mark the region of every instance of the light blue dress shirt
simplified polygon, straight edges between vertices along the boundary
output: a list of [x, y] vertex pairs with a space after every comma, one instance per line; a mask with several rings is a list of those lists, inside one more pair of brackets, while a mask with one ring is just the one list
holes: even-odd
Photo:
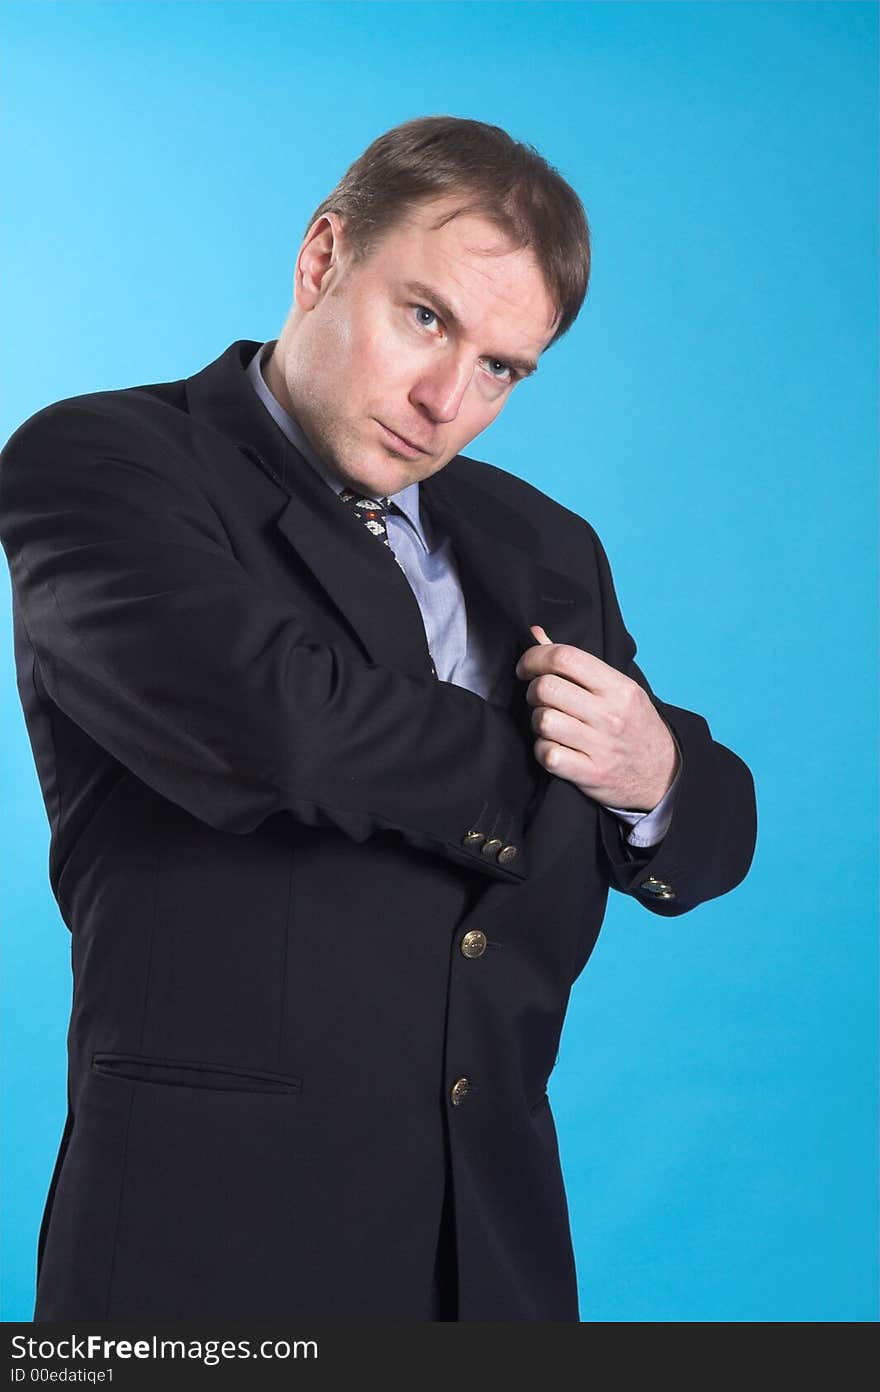
[[[473, 625], [468, 632], [465, 601], [456, 568], [450, 538], [432, 533], [421, 513], [418, 481], [390, 496], [386, 522], [388, 540], [415, 594], [423, 619], [428, 646], [438, 679], [462, 686], [489, 700], [492, 694], [492, 672], [488, 656], [481, 648]], [[281, 430], [330, 488], [339, 494], [346, 486], [315, 452], [297, 423], [274, 397], [263, 376], [261, 365], [274, 346], [274, 340], [264, 344], [251, 361], [246, 372], [258, 396]], [[634, 847], [652, 846], [661, 840], [669, 826], [679, 774], [659, 804], [651, 812], [641, 813], [626, 809], [608, 808], [631, 827], [625, 839]]]

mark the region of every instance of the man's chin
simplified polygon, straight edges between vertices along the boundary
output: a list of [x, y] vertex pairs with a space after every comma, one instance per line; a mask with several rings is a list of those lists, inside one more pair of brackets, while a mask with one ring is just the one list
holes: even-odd
[[412, 484], [419, 482], [438, 470], [436, 462], [426, 456], [417, 461], [393, 458], [379, 463], [373, 468], [362, 472], [355, 466], [345, 471], [349, 482], [348, 487], [371, 497], [393, 496]]

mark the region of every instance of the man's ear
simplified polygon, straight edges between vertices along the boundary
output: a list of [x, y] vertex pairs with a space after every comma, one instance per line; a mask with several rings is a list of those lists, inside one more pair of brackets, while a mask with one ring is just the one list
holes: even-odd
[[294, 296], [297, 306], [304, 311], [312, 310], [326, 293], [336, 277], [344, 238], [341, 220], [335, 212], [329, 211], [314, 222], [307, 233], [298, 253], [294, 276]]

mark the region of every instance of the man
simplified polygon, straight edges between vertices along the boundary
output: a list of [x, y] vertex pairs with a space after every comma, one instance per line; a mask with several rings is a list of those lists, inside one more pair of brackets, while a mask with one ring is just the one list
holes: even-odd
[[589, 231], [577, 195], [536, 153], [490, 125], [439, 116], [410, 122], [379, 137], [312, 216], [296, 260], [293, 305], [276, 342], [239, 341], [189, 379], [72, 398], [39, 411], [9, 440], [0, 465], [0, 531], [12, 574], [20, 690], [52, 830], [49, 879], [73, 941], [74, 996], [69, 1038], [69, 1112], [40, 1232], [35, 1319], [578, 1320], [576, 1286], [564, 1192], [547, 1090], [571, 986], [593, 949], [611, 884], [657, 915], [676, 916], [740, 883], [753, 855], [756, 813], [750, 772], [697, 715], [657, 700], [635, 662], [603, 549], [590, 525], [521, 480], [462, 454], [576, 316], [588, 287]]

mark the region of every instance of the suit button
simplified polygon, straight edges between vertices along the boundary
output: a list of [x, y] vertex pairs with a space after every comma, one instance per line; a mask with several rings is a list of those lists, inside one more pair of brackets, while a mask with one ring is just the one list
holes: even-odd
[[517, 854], [517, 848], [512, 845], [507, 845], [500, 850], [497, 858], [499, 864], [507, 864], [513, 860]]
[[470, 930], [463, 937], [460, 944], [461, 953], [467, 958], [474, 959], [481, 958], [487, 948], [487, 939], [485, 933], [479, 930]]
[[481, 853], [486, 856], [495, 856], [502, 847], [504, 843], [498, 838], [491, 838], [484, 843], [481, 849]]
[[668, 900], [676, 897], [673, 889], [671, 885], [653, 876], [640, 884], [640, 888], [658, 899]]
[[472, 830], [467, 833], [463, 839], [463, 845], [475, 847], [485, 840], [485, 833]]
[[450, 1097], [452, 1105], [456, 1106], [460, 1105], [469, 1090], [470, 1085], [469, 1080], [465, 1077], [459, 1077], [453, 1084], [450, 1090]]

